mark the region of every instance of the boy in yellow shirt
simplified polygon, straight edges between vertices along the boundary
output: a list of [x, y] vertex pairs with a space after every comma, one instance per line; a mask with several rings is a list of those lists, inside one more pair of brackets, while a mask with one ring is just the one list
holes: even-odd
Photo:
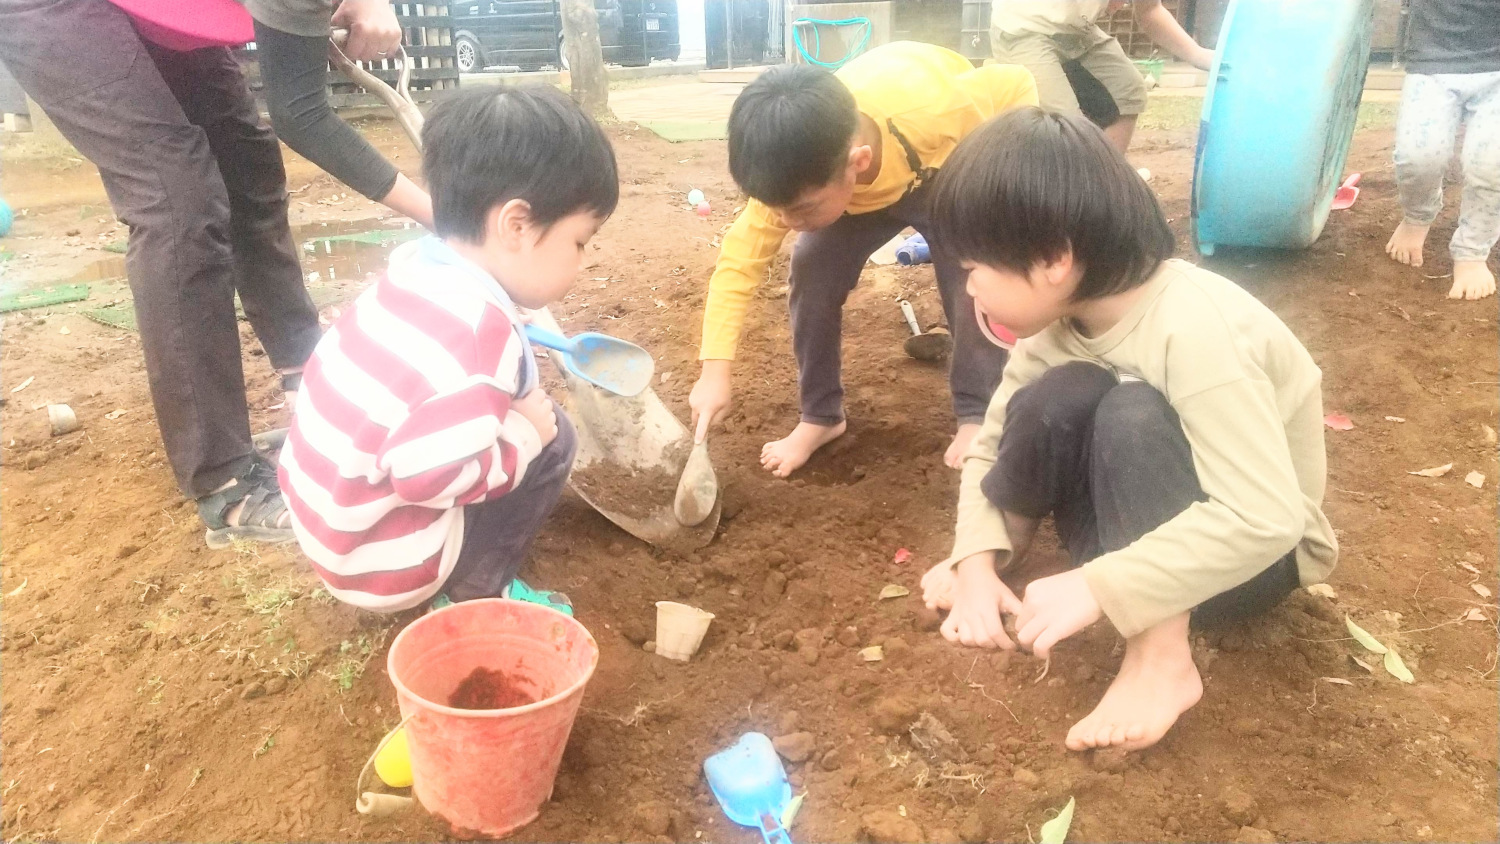
[[[929, 182], [961, 139], [991, 116], [1014, 106], [1036, 103], [1035, 85], [1025, 68], [998, 66], [975, 69], [959, 54], [928, 44], [897, 42], [872, 49], [833, 74], [814, 66], [794, 65], [770, 68], [739, 95], [730, 116], [728, 144], [731, 174], [751, 200], [725, 236], [707, 298], [700, 355], [703, 370], [689, 397], [698, 442], [731, 404], [730, 369], [752, 294], [790, 231], [801, 232], [792, 256], [789, 288], [793, 349], [797, 360], [801, 420], [789, 436], [764, 445], [761, 464], [778, 477], [786, 477], [845, 430], [840, 373], [841, 309], [870, 254], [909, 225], [928, 235]], [[973, 302], [963, 291], [963, 275], [937, 238], [929, 237], [942, 303], [955, 339], [950, 381], [959, 429], [947, 457], [953, 467], [975, 433], [1004, 366], [1005, 352], [984, 342], [973, 318]]]
[[[941, 634], [967, 646], [1014, 648], [1001, 615], [1015, 615], [1018, 644], [1044, 659], [1060, 641], [1105, 617], [1126, 640], [1122, 666], [1097, 708], [1069, 730], [1065, 744], [1073, 750], [1111, 746], [1135, 750], [1154, 744], [1203, 693], [1189, 645], [1189, 625], [1210, 625], [1266, 611], [1298, 586], [1324, 581], [1337, 560], [1337, 540], [1321, 509], [1326, 483], [1320, 372], [1303, 346], [1274, 314], [1233, 282], [1170, 256], [1176, 243], [1154, 196], [1098, 128], [1084, 119], [1028, 108], [1010, 112], [978, 130], [955, 152], [936, 188], [935, 227], [964, 266], [983, 319], [1002, 319], [1019, 337], [979, 435], [964, 458], [954, 553], [922, 578], [927, 605], [949, 611]], [[1029, 582], [1018, 599], [997, 572], [1020, 569], [1040, 520], [1051, 514], [1075, 568]]]

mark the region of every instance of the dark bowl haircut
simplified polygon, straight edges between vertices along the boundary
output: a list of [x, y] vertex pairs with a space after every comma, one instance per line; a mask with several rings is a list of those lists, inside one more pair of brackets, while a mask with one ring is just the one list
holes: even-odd
[[728, 149], [730, 173], [738, 186], [749, 196], [771, 206], [790, 205], [807, 190], [819, 188], [831, 182], [848, 160], [849, 146], [856, 132], [858, 113], [853, 95], [830, 71], [809, 65], [781, 65], [768, 69], [746, 87], [733, 104], [728, 123]]
[[1175, 240], [1154, 193], [1098, 128], [1083, 117], [1050, 113], [1036, 107], [1022, 107], [992, 118], [959, 144], [937, 177], [933, 211], [935, 235], [944, 250], [959, 259], [1027, 274], [1038, 261], [1054, 261], [1070, 251], [1083, 272], [1074, 300], [1090, 300], [1116, 294], [1143, 284], [1175, 250]]
[[605, 219], [612, 214], [618, 202], [619, 188], [615, 155], [602, 129], [563, 92], [550, 86], [535, 85], [518, 87], [475, 87], [446, 96], [433, 106], [423, 129], [423, 169], [432, 201], [436, 234], [481, 243], [485, 237], [485, 221], [491, 209], [515, 198], [530, 204], [530, 219], [544, 230], [567, 215], [587, 211]]

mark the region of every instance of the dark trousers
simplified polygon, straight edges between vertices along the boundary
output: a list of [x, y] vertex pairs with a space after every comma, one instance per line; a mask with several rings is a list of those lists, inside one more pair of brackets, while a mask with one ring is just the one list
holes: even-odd
[[925, 235], [931, 247], [938, 288], [954, 345], [949, 376], [954, 412], [960, 424], [982, 422], [990, 398], [999, 383], [1008, 353], [985, 339], [978, 326], [972, 299], [965, 290], [967, 274], [931, 235], [928, 202], [930, 190], [921, 187], [890, 207], [873, 213], [845, 216], [826, 228], [800, 234], [793, 250], [789, 283], [789, 301], [793, 346], [798, 368], [801, 420], [827, 426], [844, 420], [841, 374], [842, 309], [871, 253], [910, 225]]
[[[1075, 566], [1128, 546], [1198, 502], [1207, 500], [1195, 471], [1191, 449], [1175, 411], [1160, 393], [1144, 382], [1118, 383], [1114, 375], [1098, 366], [1077, 361], [1048, 371], [1036, 382], [1017, 391], [1006, 408], [1006, 422], [995, 465], [981, 483], [984, 494], [999, 509], [1036, 520], [1051, 514]], [[1254, 578], [1199, 605], [1193, 612], [1194, 626], [1212, 626], [1259, 614], [1279, 603], [1299, 585], [1294, 553], [1288, 553]]]
[[304, 364], [320, 336], [316, 311], [306, 291], [287, 219], [288, 200], [280, 149], [273, 133], [261, 122], [241, 72], [229, 51], [220, 47], [177, 53], [146, 45], [120, 10], [103, 0], [8, 0], [0, 5], [0, 58], [62, 134], [98, 167], [115, 214], [130, 228], [127, 273], [135, 303], [152, 397], [167, 454], [180, 489], [193, 499], [209, 493], [247, 468], [253, 456], [234, 299], [237, 290], [247, 316], [276, 369]]
[[557, 412], [558, 434], [529, 465], [520, 485], [496, 500], [466, 506], [464, 513], [464, 535], [459, 557], [443, 591], [455, 602], [490, 597], [498, 597], [520, 570], [542, 525], [555, 507], [567, 482], [577, 449], [577, 436], [572, 424], [560, 408]]

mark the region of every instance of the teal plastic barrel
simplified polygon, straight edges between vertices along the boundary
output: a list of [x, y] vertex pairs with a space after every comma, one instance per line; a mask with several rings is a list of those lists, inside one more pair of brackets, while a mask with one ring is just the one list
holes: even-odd
[[1204, 103], [1195, 162], [1192, 210], [1199, 252], [1210, 256], [1219, 245], [1298, 249], [1312, 244], [1322, 232], [1347, 157], [1369, 59], [1373, 21], [1373, 0], [1231, 0], [1224, 18]]

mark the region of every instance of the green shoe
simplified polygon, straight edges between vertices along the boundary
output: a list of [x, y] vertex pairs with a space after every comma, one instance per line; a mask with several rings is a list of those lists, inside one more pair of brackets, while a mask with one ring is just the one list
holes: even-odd
[[501, 593], [503, 598], [528, 602], [548, 607], [571, 617], [575, 614], [570, 600], [564, 593], [557, 591], [534, 589], [518, 578], [514, 578]]
[[440, 592], [432, 598], [426, 612], [430, 613], [453, 605], [454, 603], [446, 593]]

